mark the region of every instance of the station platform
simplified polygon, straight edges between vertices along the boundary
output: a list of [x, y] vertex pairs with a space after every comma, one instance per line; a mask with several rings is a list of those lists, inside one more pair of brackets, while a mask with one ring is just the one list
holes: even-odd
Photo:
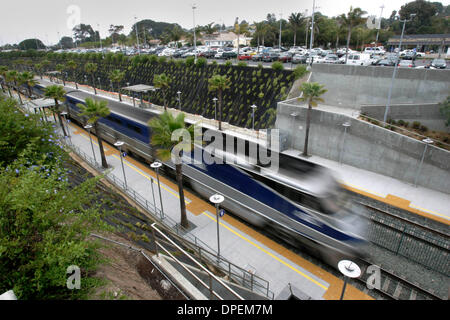
[[[275, 300], [289, 286], [299, 290], [313, 299], [339, 300], [344, 283], [343, 278], [334, 275], [315, 265], [260, 233], [250, 228], [226, 213], [219, 221], [220, 229], [220, 254], [229, 261], [268, 281]], [[146, 200], [160, 208], [159, 195], [155, 172], [148, 166], [143, 164], [128, 156], [123, 159], [123, 174], [119, 150], [107, 143], [103, 143], [110, 173], [122, 180], [125, 173], [128, 186]], [[212, 248], [217, 248], [217, 224], [214, 206], [193, 194], [185, 190], [185, 196], [187, 208], [187, 216], [192, 227], [189, 232]], [[165, 215], [176, 221], [180, 221], [180, 212], [178, 188], [175, 182], [160, 176], [162, 201]], [[92, 149], [88, 132], [73, 123], [69, 123], [69, 142], [91, 157], [95, 157], [100, 166], [100, 155], [96, 137], [92, 135], [92, 140], [94, 144], [94, 152]], [[344, 300], [373, 300], [372, 297], [351, 285], [347, 285]], [[151, 190], [152, 183], [156, 200], [154, 203]], [[53, 121], [53, 117], [48, 117], [49, 121]], [[59, 130], [59, 123], [54, 127]]]

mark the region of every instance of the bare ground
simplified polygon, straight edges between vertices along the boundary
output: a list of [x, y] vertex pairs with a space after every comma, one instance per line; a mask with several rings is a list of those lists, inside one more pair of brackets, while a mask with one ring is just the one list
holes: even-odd
[[[163, 288], [161, 281], [167, 279], [140, 253], [122, 246], [110, 243], [107, 243], [108, 246], [98, 249], [104, 258], [108, 259], [107, 263], [101, 264], [93, 276], [106, 281], [106, 285], [96, 289], [89, 299], [94, 300], [174, 300], [186, 299], [172, 286], [167, 290]], [[130, 245], [134, 245], [127, 240], [114, 234], [108, 234], [104, 237]]]

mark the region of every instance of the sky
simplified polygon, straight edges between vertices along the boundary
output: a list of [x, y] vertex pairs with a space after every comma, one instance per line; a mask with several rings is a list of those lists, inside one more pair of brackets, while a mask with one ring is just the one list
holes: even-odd
[[[264, 20], [269, 12], [286, 18], [293, 12], [306, 12], [311, 15], [314, 0], [162, 0], [129, 0], [125, 1], [105, 0], [42, 0], [36, 1], [26, 0], [2, 0], [0, 16], [0, 46], [9, 43], [17, 43], [28, 38], [38, 38], [47, 45], [57, 43], [62, 36], [72, 36], [71, 27], [78, 23], [90, 24], [95, 30], [99, 30], [102, 38], [109, 36], [108, 29], [111, 24], [124, 25], [124, 33], [128, 34], [137, 16], [137, 20], [148, 19], [179, 24], [184, 28], [189, 29], [193, 27], [193, 13], [192, 6], [195, 2], [195, 25], [205, 25], [212, 22], [228, 25], [232, 25], [237, 17], [250, 23]], [[390, 16], [393, 10], [399, 10], [401, 6], [410, 1], [406, 0], [315, 0], [316, 6], [321, 13], [330, 17], [348, 12], [350, 6], [359, 7], [366, 11], [371, 15], [379, 16], [381, 12], [380, 6], [384, 5], [382, 16], [386, 18]], [[450, 0], [441, 0], [442, 5], [448, 5]]]

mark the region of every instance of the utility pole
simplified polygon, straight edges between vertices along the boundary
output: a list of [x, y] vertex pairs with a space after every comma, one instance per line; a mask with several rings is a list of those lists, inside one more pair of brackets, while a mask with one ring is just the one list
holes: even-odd
[[312, 50], [314, 38], [314, 22], [315, 6], [315, 0], [313, 0], [313, 6], [311, 22], [311, 27], [310, 50]]

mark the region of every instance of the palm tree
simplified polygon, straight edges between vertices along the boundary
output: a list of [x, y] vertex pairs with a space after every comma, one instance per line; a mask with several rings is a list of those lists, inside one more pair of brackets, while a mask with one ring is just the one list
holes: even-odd
[[4, 91], [5, 93], [4, 84], [6, 84], [6, 73], [8, 72], [8, 68], [5, 66], [1, 65], [0, 68], [0, 76], [2, 77], [2, 81], [0, 82], [3, 93]]
[[[152, 130], [151, 145], [157, 149], [156, 156], [163, 161], [167, 161], [172, 158], [172, 150], [180, 142], [176, 141], [172, 141], [172, 135], [174, 131], [179, 129], [188, 131], [191, 137], [191, 142], [189, 145], [183, 144], [183, 150], [192, 150], [193, 132], [194, 127], [192, 126], [186, 129], [184, 118], [185, 120], [185, 114], [180, 112], [175, 119], [172, 114], [166, 111], [158, 117], [153, 118], [147, 123]], [[185, 228], [189, 228], [189, 223], [187, 218], [183, 184], [182, 162], [179, 158], [174, 161], [176, 169], [176, 174], [179, 192], [181, 215], [181, 226]]]
[[343, 23], [347, 28], [348, 32], [347, 37], [347, 41], [345, 59], [345, 65], [347, 61], [349, 45], [350, 45], [351, 33], [353, 28], [362, 24], [366, 21], [366, 19], [362, 17], [362, 16], [368, 12], [364, 11], [360, 8], [354, 8], [350, 7], [350, 11], [349, 11], [346, 16], [345, 14], [340, 15], [340, 19], [341, 18]]
[[302, 24], [304, 19], [301, 13], [292, 13], [289, 17], [289, 22], [294, 32], [294, 46], [296, 46], [296, 42], [297, 32], [300, 27]]
[[108, 168], [104, 151], [102, 139], [100, 134], [100, 130], [99, 126], [98, 121], [101, 118], [107, 117], [110, 113], [110, 109], [108, 107], [108, 102], [105, 100], [96, 100], [89, 98], [85, 98], [85, 104], [76, 104], [82, 111], [79, 115], [88, 117], [88, 123], [93, 124], [96, 133], [100, 151], [102, 163], [102, 168]]
[[35, 70], [37, 71], [42, 81], [43, 76], [42, 78], [42, 73], [44, 66], [42, 63], [38, 63], [34, 65]]
[[231, 80], [224, 75], [213, 75], [208, 81], [209, 85], [208, 86], [209, 91], [215, 91], [218, 93], [219, 105], [219, 130], [222, 130], [221, 121], [222, 123], [222, 99], [223, 91], [230, 88]]
[[164, 73], [160, 74], [158, 74], [154, 76], [154, 86], [162, 91], [164, 103], [164, 107], [165, 111], [167, 111], [166, 94], [166, 92], [170, 85], [170, 83], [172, 80], [171, 78]]
[[97, 94], [97, 92], [95, 86], [95, 79], [94, 75], [97, 70], [97, 64], [93, 63], [90, 62], [85, 65], [85, 72], [89, 74], [91, 74], [92, 79], [92, 83], [94, 90], [95, 94]]
[[71, 71], [71, 76], [75, 83], [77, 90], [78, 88], [77, 82], [75, 78], [74, 73], [77, 68], [77, 63], [73, 60], [69, 60], [66, 64], [66, 68]]
[[337, 28], [336, 46], [336, 50], [338, 49], [339, 45], [339, 37], [341, 32], [343, 28], [344, 22], [342, 18], [342, 14], [341, 16], [337, 16], [335, 19], [336, 24]]
[[118, 69], [116, 69], [111, 72], [110, 71], [109, 77], [112, 82], [117, 84], [118, 93], [119, 97], [119, 100], [122, 101], [120, 89], [120, 84], [123, 79], [124, 79], [125, 75], [125, 71], [121, 71]]
[[54, 114], [56, 113], [58, 117], [64, 136], [67, 136], [67, 134], [61, 118], [61, 111], [59, 107], [59, 103], [61, 100], [61, 102], [65, 101], [65, 95], [66, 93], [63, 87], [64, 86], [56, 85], [53, 85], [46, 87], [44, 94], [45, 97], [50, 99], [54, 99], [55, 103], [55, 105], [52, 109], [52, 110]]
[[306, 125], [305, 140], [304, 147], [303, 156], [308, 156], [308, 149], [309, 133], [312, 107], [317, 106], [318, 102], [322, 102], [324, 101], [320, 96], [327, 92], [323, 85], [316, 82], [311, 83], [307, 82], [302, 84], [301, 91], [304, 94], [297, 100], [308, 103], [308, 108], [306, 120]]
[[6, 76], [6, 81], [8, 84], [9, 93], [11, 97], [12, 97], [10, 89], [10, 83], [13, 83], [16, 90], [17, 91], [20, 102], [20, 104], [23, 104], [20, 93], [17, 81], [18, 81], [19, 75], [19, 73], [18, 72], [14, 70], [9, 70], [11, 71], [7, 71]]
[[21, 73], [19, 76], [21, 79], [21, 83], [22, 83], [26, 84], [28, 89], [29, 97], [31, 100], [32, 94], [32, 88], [37, 85], [37, 81], [33, 78], [35, 77], [34, 73], [26, 71], [26, 72]]

